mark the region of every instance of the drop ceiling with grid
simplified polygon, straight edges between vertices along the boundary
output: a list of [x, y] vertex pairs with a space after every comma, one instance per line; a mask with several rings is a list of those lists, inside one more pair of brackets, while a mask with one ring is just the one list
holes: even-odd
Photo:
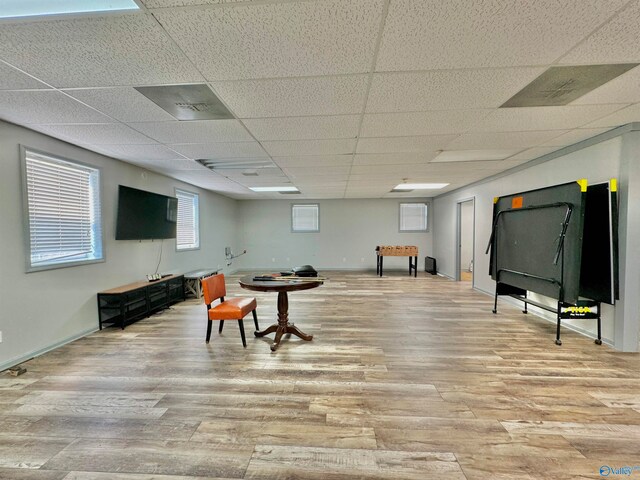
[[[552, 66], [640, 63], [640, 0], [500, 0], [235, 0], [140, 0], [141, 10], [127, 13], [85, 14], [0, 21], [0, 118], [68, 142], [234, 198], [289, 198], [276, 193], [254, 193], [248, 187], [295, 185], [302, 193], [294, 198], [381, 198], [415, 196], [417, 192], [389, 193], [397, 183], [450, 183], [441, 193], [487, 177], [640, 118], [640, 66], [633, 69], [564, 106], [504, 108], [500, 106]], [[134, 88], [139, 87], [205, 83], [234, 115], [231, 119], [179, 121]], [[223, 167], [210, 170], [195, 160], [217, 161]]]

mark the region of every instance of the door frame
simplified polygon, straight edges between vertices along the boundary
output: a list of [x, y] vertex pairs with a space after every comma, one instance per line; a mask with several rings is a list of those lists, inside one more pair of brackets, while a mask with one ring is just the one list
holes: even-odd
[[462, 204], [471, 201], [473, 210], [472, 219], [472, 260], [474, 267], [474, 274], [472, 278], [472, 288], [475, 284], [475, 273], [476, 269], [475, 254], [475, 225], [476, 221], [475, 208], [475, 196], [458, 200], [456, 204], [456, 233], [455, 256], [455, 281], [461, 281], [461, 268], [460, 263], [461, 259], [462, 235], [462, 220], [461, 216], [462, 208]]

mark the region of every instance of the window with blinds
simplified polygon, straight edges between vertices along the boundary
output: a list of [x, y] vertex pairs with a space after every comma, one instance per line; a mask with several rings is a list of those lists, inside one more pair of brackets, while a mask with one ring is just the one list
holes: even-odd
[[400, 232], [426, 232], [428, 225], [428, 208], [427, 204], [421, 203], [400, 203], [400, 224], [399, 228]]
[[28, 247], [29, 253], [27, 271], [34, 271], [99, 261], [103, 261], [102, 229], [100, 195], [100, 173], [99, 169], [25, 149], [23, 153], [26, 202], [26, 220], [28, 224]]
[[292, 232], [319, 232], [319, 204], [292, 204]]
[[176, 189], [176, 196], [178, 200], [177, 235], [176, 246], [177, 250], [191, 250], [200, 248], [199, 239], [199, 199], [198, 194]]

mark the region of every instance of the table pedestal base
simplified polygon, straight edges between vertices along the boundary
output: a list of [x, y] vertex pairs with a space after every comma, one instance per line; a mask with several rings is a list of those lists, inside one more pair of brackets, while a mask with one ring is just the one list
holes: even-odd
[[293, 334], [306, 341], [309, 341], [313, 339], [313, 335], [308, 335], [301, 331], [292, 323], [288, 323], [288, 297], [286, 291], [278, 292], [278, 323], [272, 325], [261, 331], [255, 331], [254, 334], [257, 337], [262, 337], [271, 333], [276, 332], [274, 341], [270, 347], [272, 351], [276, 351], [280, 343], [282, 336], [288, 334]]

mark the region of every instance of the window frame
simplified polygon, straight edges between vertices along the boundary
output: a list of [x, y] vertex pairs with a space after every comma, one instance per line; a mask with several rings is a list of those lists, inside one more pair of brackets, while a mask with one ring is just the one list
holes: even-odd
[[[28, 273], [87, 265], [106, 262], [106, 254], [105, 231], [103, 209], [104, 201], [102, 168], [95, 165], [68, 158], [64, 156], [44, 151], [24, 145], [20, 145], [20, 159], [22, 191], [23, 236], [25, 252], [25, 271]], [[97, 207], [100, 219], [99, 221], [100, 235], [95, 239], [100, 241], [101, 256], [97, 258], [67, 261], [36, 266], [33, 265], [31, 259], [31, 219], [29, 213], [29, 199], [27, 179], [27, 157], [28, 153], [49, 157], [56, 161], [94, 170], [97, 174], [97, 184], [98, 192], [96, 196], [99, 203]]]
[[197, 243], [196, 247], [188, 247], [180, 248], [178, 242], [178, 223], [180, 216], [178, 211], [178, 216], [176, 222], [176, 243], [175, 248], [176, 252], [183, 252], [199, 250], [201, 247], [200, 224], [200, 208], [199, 193], [181, 189], [176, 187], [174, 190], [175, 195], [178, 200], [178, 209], [179, 207], [180, 201], [178, 197], [179, 193], [184, 194], [191, 197], [196, 199], [196, 203], [195, 220], [196, 225], [195, 232]]
[[[430, 202], [424, 201], [426, 202], [399, 202], [398, 207], [398, 233], [425, 233], [429, 232], [429, 218]], [[425, 209], [425, 229], [415, 230], [402, 229], [402, 221], [403, 217], [402, 212], [402, 205], [424, 205]]]
[[[291, 206], [290, 213], [291, 229], [291, 233], [320, 233], [320, 203], [292, 203]], [[299, 230], [294, 228], [294, 213], [295, 207], [299, 206], [315, 206], [317, 213], [317, 229], [313, 230]]]

